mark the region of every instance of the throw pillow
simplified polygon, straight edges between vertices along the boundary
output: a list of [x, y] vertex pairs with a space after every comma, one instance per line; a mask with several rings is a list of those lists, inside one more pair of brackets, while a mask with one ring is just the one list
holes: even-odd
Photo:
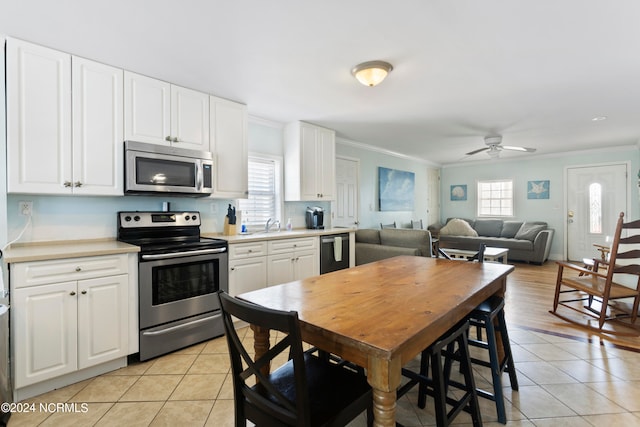
[[536, 224], [531, 224], [524, 222], [516, 234], [514, 239], [525, 240], [529, 240], [533, 242], [535, 238], [539, 232], [546, 229], [546, 225]]
[[500, 237], [509, 238], [514, 238], [517, 233], [524, 222], [520, 221], [504, 221]]
[[440, 235], [470, 236], [477, 237], [478, 233], [464, 220], [455, 218], [449, 221], [440, 231]]

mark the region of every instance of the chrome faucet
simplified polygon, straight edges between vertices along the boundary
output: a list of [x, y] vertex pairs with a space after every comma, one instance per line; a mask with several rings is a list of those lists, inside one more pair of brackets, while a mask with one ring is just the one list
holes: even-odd
[[277, 230], [280, 231], [280, 222], [281, 221], [277, 220], [272, 223], [271, 222], [271, 218], [269, 218], [266, 223], [265, 228], [265, 232], [269, 232], [272, 227], [277, 225]]

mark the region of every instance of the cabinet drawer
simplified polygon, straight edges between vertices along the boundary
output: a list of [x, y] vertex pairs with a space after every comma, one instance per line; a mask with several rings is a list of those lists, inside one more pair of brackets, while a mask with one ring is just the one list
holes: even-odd
[[260, 256], [265, 256], [267, 253], [267, 242], [261, 241], [262, 242], [239, 243], [229, 244], [229, 259], [237, 259], [253, 257]]
[[267, 242], [269, 245], [268, 250], [270, 255], [275, 254], [300, 250], [313, 249], [317, 248], [318, 237], [307, 237], [305, 238], [296, 238], [275, 240]]
[[128, 273], [128, 258], [126, 254], [119, 254], [90, 257], [72, 258], [11, 264], [11, 283], [14, 288], [20, 288], [67, 281], [109, 276]]

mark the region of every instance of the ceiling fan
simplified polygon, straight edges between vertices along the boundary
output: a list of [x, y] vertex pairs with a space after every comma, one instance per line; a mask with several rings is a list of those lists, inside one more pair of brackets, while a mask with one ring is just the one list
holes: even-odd
[[485, 136], [484, 141], [487, 146], [470, 152], [466, 153], [466, 155], [471, 155], [476, 154], [480, 152], [487, 151], [487, 153], [491, 158], [495, 158], [499, 157], [500, 151], [505, 150], [525, 152], [535, 152], [537, 149], [533, 148], [514, 146], [501, 145], [502, 141], [502, 136]]

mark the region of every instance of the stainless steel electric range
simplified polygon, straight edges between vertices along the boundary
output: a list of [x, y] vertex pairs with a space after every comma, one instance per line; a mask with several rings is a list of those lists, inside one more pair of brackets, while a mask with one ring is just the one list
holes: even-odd
[[200, 212], [118, 212], [118, 240], [140, 246], [139, 261], [139, 336], [140, 360], [145, 360], [224, 334], [223, 326], [216, 294], [218, 290], [228, 291], [228, 244], [226, 240], [200, 237]]

